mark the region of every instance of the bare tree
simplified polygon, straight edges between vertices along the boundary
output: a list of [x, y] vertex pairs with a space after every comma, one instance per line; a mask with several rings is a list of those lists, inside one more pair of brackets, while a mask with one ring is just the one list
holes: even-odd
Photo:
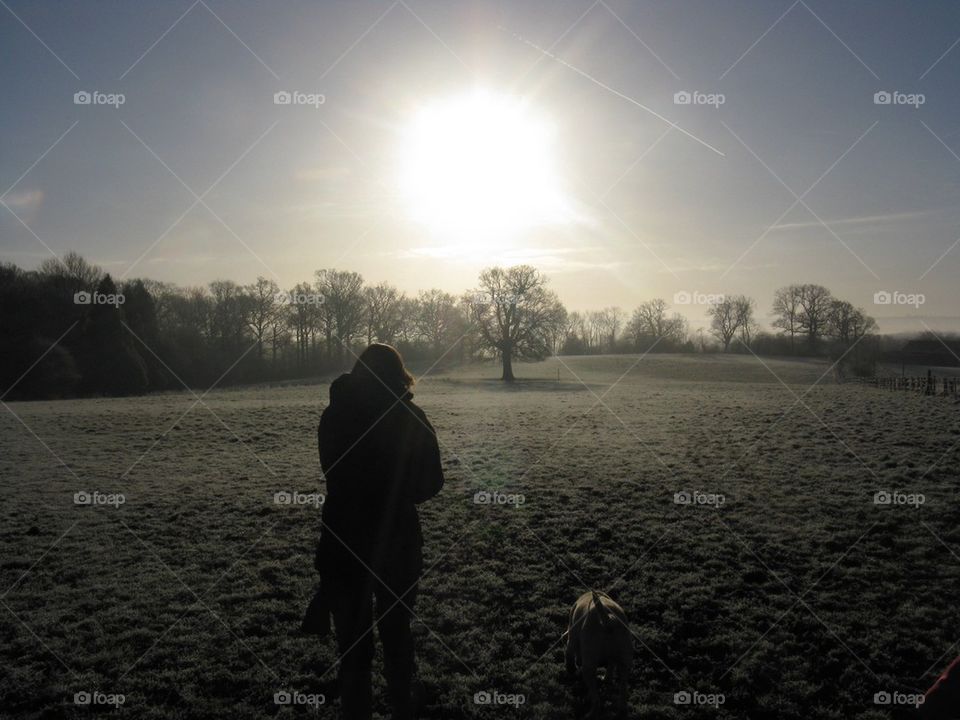
[[366, 304], [363, 289], [363, 277], [355, 272], [323, 269], [315, 272], [317, 290], [323, 297], [322, 304], [328, 343], [334, 338], [338, 340], [336, 355], [340, 366], [344, 366], [345, 348], [349, 348], [359, 333], [362, 326]]
[[417, 299], [402, 295], [398, 304], [398, 311], [400, 318], [400, 323], [397, 329], [396, 340], [402, 343], [412, 343], [417, 339], [418, 333], [417, 325], [418, 307]]
[[435, 355], [443, 351], [460, 324], [460, 317], [457, 307], [457, 300], [454, 296], [436, 289], [420, 292], [416, 302], [414, 325], [418, 335], [430, 348]]
[[635, 309], [632, 318], [632, 322], [635, 334], [657, 338], [663, 337], [666, 333], [668, 305], [664, 299], [657, 298], [643, 303]]
[[834, 300], [831, 304], [827, 318], [825, 334], [836, 340], [844, 347], [848, 347], [876, 329], [877, 325], [874, 319], [866, 314], [862, 309], [855, 307], [847, 301]]
[[613, 353], [616, 349], [616, 343], [623, 327], [625, 315], [624, 311], [618, 307], [608, 307], [600, 312], [600, 322], [603, 332], [603, 338], [607, 344], [607, 352]]
[[586, 334], [585, 338], [588, 349], [599, 353], [602, 349], [602, 340], [605, 333], [606, 322], [602, 311], [589, 311], [586, 315]]
[[801, 330], [800, 318], [801, 308], [800, 300], [801, 290], [800, 285], [792, 285], [778, 289], [775, 293], [773, 308], [773, 313], [777, 316], [772, 325], [781, 330], [790, 337], [791, 352], [795, 350], [795, 337]]
[[682, 315], [675, 313], [671, 316], [667, 316], [668, 305], [665, 300], [658, 298], [643, 303], [635, 309], [627, 328], [627, 333], [631, 336], [635, 348], [639, 348], [643, 345], [656, 340], [668, 340], [679, 344], [686, 340], [688, 329], [687, 321]]
[[754, 319], [754, 301], [749, 297], [742, 295], [737, 295], [733, 299], [737, 316], [738, 329], [740, 341], [745, 347], [750, 348], [752, 345], [752, 339], [759, 330], [759, 326]]
[[280, 292], [279, 287], [275, 281], [259, 276], [256, 282], [246, 287], [245, 291], [250, 299], [250, 306], [249, 323], [257, 342], [257, 354], [258, 360], [263, 361], [263, 343], [268, 328], [282, 308], [279, 296]]
[[799, 317], [799, 328], [806, 336], [809, 350], [814, 350], [824, 335], [833, 297], [827, 288], [817, 284], [805, 284], [798, 287]]
[[497, 267], [484, 270], [479, 277], [480, 287], [467, 296], [471, 319], [476, 325], [486, 346], [500, 355], [503, 367], [502, 379], [510, 383], [514, 380], [512, 365], [514, 359], [541, 359], [548, 356], [551, 336], [562, 328], [566, 312], [555, 293], [546, 287], [547, 279], [537, 270], [527, 264], [504, 269]]
[[244, 288], [231, 280], [216, 280], [209, 284], [212, 301], [211, 331], [220, 349], [232, 351], [242, 346], [248, 338], [252, 302]]
[[269, 325], [271, 350], [271, 363], [276, 369], [279, 358], [287, 356], [287, 349], [291, 342], [289, 315], [285, 311], [282, 305], [274, 315]]
[[61, 292], [70, 297], [81, 291], [91, 292], [96, 289], [104, 275], [103, 269], [99, 266], [90, 263], [77, 253], [72, 251], [65, 254], [62, 259], [54, 257], [44, 259], [39, 265], [37, 272], [42, 277], [48, 281]]
[[587, 341], [588, 330], [587, 329], [587, 318], [582, 314], [578, 312], [572, 312], [565, 317], [562, 330], [562, 340], [561, 345], [564, 354], [583, 354], [587, 353], [589, 349]]
[[728, 351], [731, 343], [741, 329], [745, 321], [752, 320], [752, 300], [742, 295], [737, 296], [726, 296], [720, 301], [710, 306], [708, 314], [711, 318], [711, 332], [722, 344], [724, 353]]
[[366, 288], [364, 292], [366, 303], [366, 315], [365, 319], [367, 343], [371, 343], [375, 340], [386, 343], [393, 343], [403, 322], [401, 311], [403, 296], [397, 289], [385, 282]]
[[298, 368], [303, 368], [307, 363], [310, 352], [310, 343], [311, 339], [320, 326], [322, 306], [306, 301], [316, 294], [315, 289], [308, 283], [304, 282], [296, 285], [290, 293], [291, 302], [285, 305], [285, 309], [289, 324], [294, 333], [294, 341], [296, 348], [296, 363]]

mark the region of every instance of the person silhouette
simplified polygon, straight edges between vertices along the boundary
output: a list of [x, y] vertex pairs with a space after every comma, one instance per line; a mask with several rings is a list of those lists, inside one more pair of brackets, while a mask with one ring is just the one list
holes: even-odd
[[361, 353], [351, 371], [338, 377], [330, 386], [330, 403], [322, 414], [318, 430], [319, 455], [327, 487], [315, 565], [320, 574], [320, 593], [330, 614], [340, 656], [339, 678], [342, 714], [346, 720], [370, 720], [372, 711], [371, 675], [374, 646], [372, 631], [375, 623], [383, 649], [385, 677], [393, 720], [406, 720], [414, 715], [411, 687], [414, 671], [414, 644], [410, 624], [423, 566], [422, 553], [423, 538], [416, 506], [440, 493], [444, 480], [436, 434], [425, 414], [412, 400], [413, 377], [404, 366], [400, 353], [390, 345], [374, 342]]

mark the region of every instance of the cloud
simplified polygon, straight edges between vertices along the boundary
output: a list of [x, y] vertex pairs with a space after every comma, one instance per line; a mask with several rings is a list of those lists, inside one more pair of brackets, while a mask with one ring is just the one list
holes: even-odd
[[[836, 219], [824, 219], [828, 226], [850, 226], [854, 227], [903, 222], [914, 220], [929, 216], [934, 211], [926, 210], [920, 211], [911, 211], [895, 213], [849, 217]], [[783, 223], [773, 226], [770, 230], [790, 230], [822, 227], [821, 223], [814, 219], [809, 221], [790, 223]]]
[[44, 192], [41, 190], [30, 190], [10, 193], [2, 198], [3, 202], [12, 209], [34, 210], [38, 208], [44, 199]]

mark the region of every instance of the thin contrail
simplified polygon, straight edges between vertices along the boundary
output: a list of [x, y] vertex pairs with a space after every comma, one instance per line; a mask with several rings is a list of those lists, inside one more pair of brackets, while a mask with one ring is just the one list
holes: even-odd
[[721, 156], [726, 157], [723, 152], [683, 128], [646, 105], [620, 92], [552, 53], [542, 48], [518, 34], [506, 28], [499, 26], [501, 30], [508, 33], [521, 42], [531, 47], [609, 92], [653, 115], [688, 137]]

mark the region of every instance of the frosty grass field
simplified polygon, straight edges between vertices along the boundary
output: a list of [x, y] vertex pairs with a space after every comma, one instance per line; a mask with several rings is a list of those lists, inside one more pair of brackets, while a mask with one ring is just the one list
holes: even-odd
[[[630, 693], [631, 716], [647, 718], [889, 718], [874, 694], [921, 691], [958, 648], [955, 589], [960, 578], [960, 512], [957, 504], [959, 407], [951, 400], [837, 384], [825, 363], [716, 356], [572, 357], [517, 368], [521, 379], [513, 388], [498, 383], [494, 366], [476, 366], [430, 375], [419, 382], [415, 396], [438, 430], [448, 482], [440, 496], [422, 507], [427, 559], [415, 623], [426, 717], [569, 717], [584, 704], [577, 687], [564, 679], [561, 636], [569, 606], [587, 586], [609, 589], [630, 616], [637, 649]], [[97, 709], [73, 703], [76, 692], [123, 694], [122, 714], [142, 718], [332, 716], [335, 647], [294, 634], [315, 582], [311, 559], [320, 516], [315, 504], [277, 504], [276, 492], [322, 493], [314, 430], [328, 394], [324, 384], [215, 390], [200, 399], [186, 392], [141, 398], [12, 403], [0, 426], [2, 497], [0, 717], [85, 717]], [[325, 697], [321, 707], [275, 704], [274, 694], [284, 690]], [[76, 505], [76, 492], [123, 493], [124, 504]], [[523, 705], [483, 705], [484, 693]], [[891, 504], [875, 504], [877, 492], [897, 493]], [[478, 490], [497, 494], [494, 502], [476, 502]], [[383, 703], [382, 679], [374, 687]]]

